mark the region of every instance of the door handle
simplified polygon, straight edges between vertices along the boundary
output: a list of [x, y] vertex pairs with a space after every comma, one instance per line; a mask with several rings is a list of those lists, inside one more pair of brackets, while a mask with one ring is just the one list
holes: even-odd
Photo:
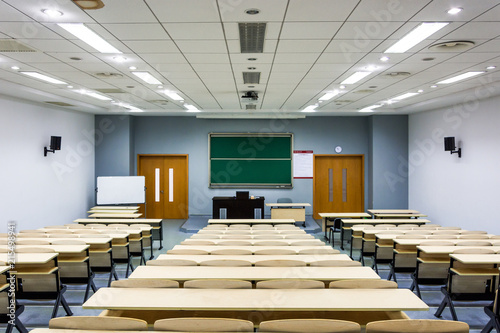
[[164, 191], [162, 190], [159, 191], [161, 192], [159, 193], [164, 194]]

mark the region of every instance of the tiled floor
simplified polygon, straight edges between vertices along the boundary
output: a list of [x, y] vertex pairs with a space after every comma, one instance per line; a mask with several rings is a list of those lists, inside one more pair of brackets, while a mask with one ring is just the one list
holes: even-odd
[[[48, 323], [53, 307], [53, 301], [49, 302], [39, 301], [29, 301], [21, 300], [20, 303], [26, 305], [24, 313], [21, 315], [21, 319], [28, 329], [39, 327], [48, 327]], [[472, 308], [470, 303], [463, 302], [461, 303], [457, 302], [457, 313], [459, 320], [467, 322], [470, 326], [473, 333], [480, 332], [489, 319], [483, 312], [483, 306], [488, 303], [475, 303]], [[155, 257], [161, 253], [165, 253], [169, 249], [191, 235], [193, 233], [187, 233], [180, 231], [185, 220], [164, 220], [164, 249], [158, 251], [159, 242], [155, 241], [154, 251]], [[442, 295], [438, 287], [422, 287], [422, 298], [430, 307], [429, 311], [421, 312], [423, 311], [406, 312], [412, 318], [436, 319], [433, 315], [442, 299]], [[83, 310], [81, 306], [84, 293], [84, 286], [69, 285], [65, 296], [71, 308], [75, 315], [98, 315], [101, 310]], [[407, 288], [412, 284], [408, 274], [398, 274], [398, 282], [401, 288]], [[107, 284], [108, 275], [104, 274], [98, 274], [95, 280], [97, 286], [101, 287]], [[125, 274], [125, 264], [117, 264], [117, 271], [120, 279], [124, 278]], [[379, 273], [382, 278], [387, 278], [388, 272], [387, 266], [380, 265], [379, 269]], [[448, 308], [443, 313], [443, 319], [452, 319]], [[58, 316], [65, 316], [62, 306], [59, 310]], [[322, 239], [324, 234], [320, 233], [312, 234], [316, 237]], [[339, 238], [336, 234], [336, 239], [335, 248], [339, 248]], [[6, 325], [0, 324], [0, 332], [4, 329]], [[372, 265], [369, 259], [364, 263], [367, 265]], [[349, 246], [343, 252], [349, 254]], [[138, 265], [138, 259], [134, 259], [134, 265]], [[359, 253], [354, 253], [352, 257], [357, 258]]]

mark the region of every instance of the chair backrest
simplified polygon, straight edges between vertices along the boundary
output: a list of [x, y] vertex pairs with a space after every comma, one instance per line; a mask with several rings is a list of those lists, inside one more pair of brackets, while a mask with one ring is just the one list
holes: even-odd
[[245, 235], [239, 234], [241, 235], [235, 234], [225, 234], [220, 237], [222, 239], [244, 240], [243, 239], [249, 240], [253, 238], [252, 237], [250, 234], [243, 234]]
[[112, 281], [110, 286], [114, 288], [179, 288], [179, 282], [171, 280], [153, 279], [149, 278], [141, 279], [127, 279]]
[[465, 241], [458, 241], [456, 242], [456, 246], [490, 246], [492, 245], [491, 242], [487, 241], [479, 240], [471, 240], [467, 241], [463, 240]]
[[71, 234], [75, 231], [73, 230], [72, 230], [65, 228], [67, 229], [55, 229], [48, 231], [47, 232], [47, 233], [52, 234]]
[[[69, 234], [61, 233], [55, 233], [53, 234], [51, 233], [47, 235], [49, 236], [47, 237], [52, 238], [75, 238], [82, 237], [81, 235], [73, 234], [74, 233]], [[91, 237], [93, 236], [88, 236]]]
[[207, 229], [224, 229], [228, 228], [228, 225], [224, 224], [211, 224], [204, 228]]
[[398, 235], [394, 238], [401, 239], [423, 239], [427, 238], [426, 235], [416, 234], [406, 234], [402, 235]]
[[277, 280], [273, 280], [259, 281], [255, 284], [257, 289], [324, 289], [325, 287], [324, 282], [315, 280], [306, 280], [284, 279], [279, 279]]
[[110, 236], [106, 234], [101, 233], [95, 234], [90, 234], [84, 233], [86, 234], [74, 234], [73, 236], [81, 238], [110, 238]]
[[472, 248], [467, 248], [457, 249], [452, 252], [455, 254], [494, 254], [496, 253], [495, 250], [486, 248], [478, 248], [470, 247]]
[[248, 224], [233, 224], [228, 226], [229, 230], [244, 229], [251, 229], [251, 226]]
[[306, 262], [299, 260], [288, 259], [284, 259], [282, 260], [265, 260], [257, 261], [255, 262], [255, 266], [260, 267], [302, 267], [306, 266]]
[[461, 233], [461, 235], [479, 234], [482, 234], [486, 235], [487, 233], [487, 231], [473, 230], [462, 230]]
[[255, 241], [254, 244], [256, 246], [288, 246], [288, 242], [277, 240], [263, 240], [261, 241]]
[[226, 259], [214, 259], [212, 260], [207, 260], [200, 262], [200, 266], [218, 266], [237, 267], [247, 267], [252, 266], [251, 262], [246, 260]]
[[463, 233], [457, 237], [459, 238], [457, 239], [489, 239], [490, 237], [488, 235], [484, 234], [463, 234]]
[[294, 225], [290, 224], [280, 224], [275, 226], [275, 228], [278, 230], [284, 230], [293, 229], [297, 229], [299, 228]]
[[420, 244], [420, 246], [452, 246], [456, 245], [452, 242], [444, 240], [431, 240], [427, 241], [422, 241]]
[[37, 229], [33, 230], [20, 230], [19, 233], [45, 233], [45, 230], [42, 230]]
[[187, 318], [174, 318], [157, 320], [154, 324], [154, 331], [191, 332], [253, 332], [254, 328], [253, 322], [245, 320], [225, 318], [212, 318], [191, 317]]
[[398, 319], [396, 320], [389, 320], [369, 322], [366, 326], [366, 333], [415, 333], [419, 332], [438, 333], [469, 333], [469, 326], [467, 323], [456, 321], [425, 319]]
[[111, 223], [113, 224], [108, 224], [108, 227], [125, 227], [127, 228], [131, 226], [127, 224], [115, 223]]
[[316, 248], [311, 248], [309, 249], [303, 249], [298, 251], [299, 256], [300, 255], [304, 254], [305, 255], [311, 255], [330, 254], [336, 254], [340, 253], [340, 251], [336, 249], [330, 248], [320, 248], [314, 249]]
[[148, 266], [196, 266], [198, 265], [196, 261], [184, 259], [158, 259], [154, 260], [150, 260], [146, 262], [147, 267]]
[[167, 254], [171, 254], [188, 255], [208, 255], [209, 253], [209, 252], [204, 250], [198, 249], [170, 249], [172, 250], [167, 250]]
[[296, 253], [296, 251], [291, 249], [274, 249], [270, 248], [268, 249], [260, 249], [262, 250], [256, 249], [254, 252], [255, 255], [295, 255]]
[[199, 234], [195, 234], [190, 237], [190, 239], [220, 239], [221, 237], [221, 235], [219, 234], [209, 234], [201, 233]]
[[352, 280], [342, 280], [330, 282], [329, 288], [340, 289], [393, 289], [398, 287], [397, 283], [393, 281], [386, 280], [364, 279], [354, 279]]
[[77, 230], [72, 229], [74, 230], [74, 234], [98, 234], [105, 233], [105, 230], [103, 233], [102, 229], [75, 229]]
[[15, 251], [19, 253], [52, 253], [56, 252], [54, 249], [42, 247], [31, 247], [21, 248], [17, 247]]
[[237, 280], [215, 279], [200, 279], [198, 280], [190, 280], [184, 282], [184, 288], [209, 289], [252, 289], [252, 281]]
[[357, 261], [347, 260], [320, 260], [316, 261], [310, 262], [310, 266], [323, 267], [358, 267], [362, 266], [361, 262]]
[[77, 239], [71, 239], [65, 240], [67, 239], [63, 239], [61, 240], [53, 240], [52, 243], [54, 245], [86, 245], [87, 243], [85, 241]]
[[43, 233], [21, 233], [17, 235], [17, 238], [47, 238], [48, 236], [47, 234]]
[[290, 242], [290, 245], [293, 246], [316, 246], [325, 245], [324, 243], [315, 241], [316, 240], [304, 240], [300, 241], [294, 241]]
[[216, 243], [212, 241], [208, 240], [198, 239], [188, 239], [183, 241], [179, 244], [184, 245], [215, 245]]
[[275, 228], [271, 225], [261, 224], [263, 225], [254, 225], [252, 229], [255, 230], [272, 230]]
[[281, 197], [283, 198], [278, 198], [277, 201], [277, 203], [291, 203], [293, 202], [291, 198], [285, 197]]
[[361, 330], [360, 324], [350, 321], [327, 319], [286, 319], [282, 320], [273, 320], [260, 322], [259, 331], [266, 332], [274, 332], [305, 333], [309, 332], [322, 333], [359, 333]]
[[284, 238], [287, 239], [314, 239], [314, 237], [312, 235], [308, 234], [286, 234]]
[[451, 235], [441, 234], [443, 235], [438, 234], [428, 235], [427, 239], [457, 239], [458, 237], [458, 235]]
[[461, 230], [461, 227], [439, 227], [438, 230]]
[[254, 239], [282, 239], [287, 238], [283, 235], [277, 234], [259, 234], [254, 236]]
[[434, 235], [458, 235], [460, 234], [460, 230], [448, 229], [440, 229], [438, 228], [437, 230], [433, 230], [432, 233]]
[[222, 249], [218, 249], [211, 251], [211, 255], [252, 255], [252, 251], [244, 249], [240, 249], [228, 248], [227, 249], [223, 248]]
[[68, 317], [59, 317], [51, 319], [49, 323], [49, 329], [64, 329], [97, 330], [148, 330], [147, 323], [146, 321], [138, 319], [121, 317], [93, 316], [74, 316]]
[[406, 231], [405, 235], [430, 235], [432, 234], [432, 230], [422, 230], [416, 229], [418, 230], [410, 230]]
[[42, 239], [20, 239], [16, 241], [17, 246], [18, 245], [50, 245], [50, 243], [48, 240]]
[[252, 244], [252, 243], [249, 239], [248, 241], [244, 240], [225, 240], [218, 242], [218, 245], [223, 246], [251, 246]]

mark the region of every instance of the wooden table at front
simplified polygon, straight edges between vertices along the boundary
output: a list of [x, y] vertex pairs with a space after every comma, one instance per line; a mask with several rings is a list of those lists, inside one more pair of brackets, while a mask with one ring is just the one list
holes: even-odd
[[308, 203], [268, 203], [264, 205], [271, 208], [271, 219], [293, 219], [297, 222], [303, 222], [305, 227], [305, 208], [312, 206]]
[[[370, 218], [371, 216], [370, 214], [363, 212], [348, 212], [344, 213], [321, 213], [317, 214], [322, 218], [322, 230], [325, 234], [324, 235], [325, 239], [329, 240], [327, 233], [328, 226], [328, 222], [333, 222], [335, 227], [335, 220], [345, 218], [343, 219], [354, 218]], [[341, 248], [343, 249], [342, 245], [341, 243]]]
[[253, 253], [257, 250], [266, 250], [273, 249], [271, 250], [282, 249], [293, 250], [298, 253], [302, 250], [312, 250], [327, 251], [333, 254], [339, 253], [339, 250], [335, 249], [328, 245], [302, 246], [294, 246], [290, 245], [286, 246], [264, 246], [260, 245], [256, 246], [252, 245], [246, 246], [226, 246], [222, 247], [219, 245], [175, 245], [172, 250], [178, 250], [195, 249], [205, 251], [209, 253], [214, 250], [227, 249], [241, 249], [250, 251]]
[[108, 310], [101, 315], [131, 317], [145, 319], [151, 324], [157, 319], [181, 317], [221, 317], [251, 320], [256, 325], [265, 320], [292, 318], [322, 318], [352, 320], [364, 325], [368, 322], [376, 320], [409, 318], [401, 311], [428, 311], [428, 306], [408, 289], [246, 289], [195, 289], [173, 288], [100, 288], [81, 308], [86, 309], [99, 309]]
[[249, 261], [253, 264], [258, 261], [267, 260], [300, 260], [305, 262], [308, 264], [315, 261], [326, 260], [353, 261], [347, 254], [329, 254], [307, 255], [219, 255], [215, 256], [207, 255], [186, 255], [162, 254], [156, 259], [158, 260], [179, 259], [196, 261], [199, 265], [201, 261], [212, 260], [244, 260]]
[[278, 224], [294, 224], [296, 220], [292, 219], [209, 219], [207, 224], [248, 224], [250, 225], [265, 224], [273, 225]]
[[129, 225], [138, 224], [147, 224], [151, 225], [154, 229], [158, 230], [159, 235], [158, 237], [160, 244], [159, 251], [163, 248], [162, 244], [163, 238], [163, 230], [162, 219], [138, 218], [134, 219], [124, 218], [112, 218], [108, 219], [102, 218], [96, 219], [83, 218], [81, 219], [77, 219], [73, 221], [74, 223], [85, 224], [85, 225], [90, 224], [131, 224]]
[[[258, 281], [280, 279], [310, 279], [328, 282], [339, 280], [354, 279], [380, 279], [380, 277], [374, 270], [369, 267], [283, 267], [229, 267], [225, 266], [221, 267], [215, 266], [138, 266], [132, 273], [129, 278], [134, 279], [148, 278], [151, 279], [167, 279], [179, 281], [184, 281], [198, 279], [231, 279], [253, 281]], [[265, 260], [264, 254], [262, 259]]]
[[110, 210], [116, 209], [117, 210], [126, 210], [128, 209], [133, 210], [137, 210], [141, 207], [137, 206], [122, 206], [117, 205], [113, 206], [95, 206], [90, 209], [93, 210], [97, 210], [101, 209]]
[[144, 214], [140, 213], [93, 213], [89, 215], [89, 218], [104, 218], [113, 219], [117, 218], [124, 219], [135, 219], [140, 217]]

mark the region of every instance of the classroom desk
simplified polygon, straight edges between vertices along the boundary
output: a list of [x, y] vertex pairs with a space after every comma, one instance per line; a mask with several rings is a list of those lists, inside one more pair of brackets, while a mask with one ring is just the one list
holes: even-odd
[[[15, 264], [39, 265], [46, 264], [53, 260], [57, 259], [58, 253], [15, 253]], [[0, 261], [7, 262], [5, 263], [10, 264], [9, 260], [8, 253], [0, 253]]]
[[[339, 253], [339, 251], [334, 249], [330, 246], [324, 245], [320, 245], [316, 246], [228, 246], [223, 248], [240, 249], [247, 250], [253, 253], [257, 250], [280, 249], [294, 250], [298, 253], [301, 250], [311, 249], [314, 250], [325, 250], [325, 249], [333, 254], [335, 253]], [[220, 250], [222, 246], [214, 245], [176, 245], [172, 248], [175, 250], [180, 249], [186, 250], [187, 249], [197, 249], [205, 251], [209, 253], [214, 250]]]
[[463, 249], [480, 248], [491, 249], [495, 251], [496, 252], [500, 252], [500, 246], [425, 246], [417, 245], [417, 250], [428, 254], [452, 254], [456, 250]]
[[181, 245], [194, 245], [192, 246], [201, 245], [199, 241], [209, 241], [213, 243], [213, 245], [226, 246], [232, 246], [227, 242], [238, 241], [243, 241], [252, 246], [260, 246], [261, 242], [273, 241], [277, 241], [282, 244], [275, 246], [294, 246], [295, 243], [300, 242], [307, 241], [310, 246], [316, 245], [320, 246], [326, 244], [320, 240], [315, 238], [311, 238], [289, 239], [252, 239], [244, 238], [236, 239], [238, 238], [222, 239], [207, 239], [195, 238], [193, 239], [187, 239], [181, 242]]
[[306, 207], [312, 206], [308, 203], [267, 203], [266, 206], [271, 208], [271, 219], [293, 219], [297, 222], [303, 222], [305, 226], [305, 211]]
[[380, 213], [377, 213], [373, 214], [374, 218], [384, 219], [405, 218], [414, 218], [427, 217], [427, 215], [418, 213], [411, 214], [413, 213], [400, 213], [388, 214]]
[[[84, 329], [60, 329], [40, 328], [36, 328], [29, 331], [31, 333], [144, 333], [148, 331], [142, 331], [122, 330], [96, 330], [92, 329], [88, 330]], [[176, 332], [179, 333], [181, 332]]]
[[223, 235], [237, 234], [241, 235], [245, 234], [250, 235], [276, 235], [297, 234], [306, 234], [305, 230], [301, 229], [286, 229], [266, 230], [244, 229], [240, 229], [236, 230], [232, 229], [224, 229], [226, 230], [218, 229], [213, 229], [207, 228], [209, 229], [203, 229], [199, 230], [196, 234], [198, 235], [202, 234]]
[[372, 214], [419, 214], [420, 212], [416, 210], [406, 209], [369, 209], [367, 210], [370, 214], [374, 215]]
[[156, 260], [169, 259], [180, 259], [196, 261], [198, 264], [203, 261], [210, 260], [244, 260], [249, 261], [253, 264], [258, 261], [267, 260], [299, 260], [304, 261], [308, 264], [314, 261], [325, 260], [330, 260], [351, 261], [351, 258], [345, 254], [324, 254], [312, 255], [184, 255], [166, 254], [162, 254]]
[[[281, 267], [257, 267], [197, 266], [139, 266], [132, 273], [129, 278], [132, 279], [141, 279], [145, 278], [156, 279], [167, 279], [179, 281], [184, 281], [198, 279], [230, 279], [256, 281], [283, 279], [310, 279], [324, 281], [328, 282], [332, 281], [350, 279], [380, 279], [379, 275], [369, 267]], [[266, 260], [264, 254], [261, 260]], [[217, 259], [215, 256], [209, 259]]]
[[268, 224], [272, 225], [279, 224], [294, 224], [296, 220], [290, 219], [209, 219], [207, 224], [247, 224], [251, 225], [260, 224]]
[[163, 239], [163, 230], [162, 219], [139, 218], [133, 219], [118, 219], [120, 218], [107, 219], [103, 218], [99, 219], [94, 219], [85, 218], [81, 219], [77, 219], [73, 221], [74, 223], [85, 224], [85, 225], [90, 224], [96, 223], [101, 224], [131, 224], [129, 225], [138, 224], [147, 224], [151, 225], [154, 229], [158, 230], [159, 236], [160, 245], [159, 249], [160, 251], [163, 247], [162, 243]]
[[115, 209], [111, 210], [107, 209], [93, 209], [86, 212], [89, 214], [97, 213], [106, 214], [130, 214], [137, 213], [138, 211], [138, 209], [131, 209], [121, 210]]
[[[256, 233], [247, 232], [247, 230], [242, 230], [242, 232], [232, 233], [211, 233], [205, 232], [193, 234], [190, 239], [249, 239], [283, 239], [287, 238], [302, 239], [315, 239], [313, 235], [302, 232], [294, 232], [290, 233], [286, 232], [279, 233], [275, 231], [268, 233]], [[268, 236], [270, 238], [264, 238]]]
[[[153, 323], [156, 319], [177, 317], [196, 316], [229, 317], [251, 320], [257, 325], [264, 320], [291, 318], [322, 318], [352, 320], [364, 325], [368, 322], [383, 318], [387, 319], [408, 318], [402, 311], [427, 311], [429, 307], [408, 289], [282, 289], [278, 290], [268, 289], [206, 289], [162, 288], [149, 289], [145, 288], [100, 288], [81, 308], [86, 309], [100, 309], [107, 310], [104, 315], [117, 316], [121, 315], [147, 319], [148, 323]], [[225, 310], [231, 314], [224, 316]]]
[[123, 219], [135, 219], [140, 217], [144, 214], [140, 213], [93, 213], [89, 215], [89, 218], [99, 218], [116, 219], [114, 218]]
[[[327, 233], [328, 226], [328, 222], [333, 221], [333, 226], [335, 226], [335, 220], [341, 219], [356, 218], [369, 218], [372, 216], [364, 212], [348, 212], [346, 213], [321, 213], [317, 214], [322, 218], [322, 231], [324, 231], [324, 236], [327, 241], [330, 241], [328, 236]], [[341, 243], [341, 247], [343, 250], [343, 246]], [[332, 244], [333, 246], [333, 241]]]
[[[350, 226], [357, 224], [377, 225], [378, 224], [388, 224], [388, 221], [384, 219], [341, 219], [341, 249], [343, 249], [344, 238], [344, 234], [345, 230], [350, 229]], [[390, 224], [398, 225], [411, 224], [424, 225], [422, 224], [430, 223], [430, 221], [426, 219], [391, 219]]]
[[[38, 245], [16, 245], [16, 249], [31, 248], [48, 248], [53, 250], [57, 253], [62, 254], [79, 254], [86, 253], [90, 246], [91, 245], [40, 245], [36, 244]], [[8, 249], [7, 245], [0, 245], [0, 249]]]
[[500, 254], [450, 254], [450, 258], [461, 263], [466, 264], [500, 264]]
[[103, 209], [108, 210], [126, 210], [128, 209], [133, 210], [137, 210], [141, 207], [137, 206], [120, 206], [116, 205], [118, 206], [95, 206], [90, 209], [93, 210]]

